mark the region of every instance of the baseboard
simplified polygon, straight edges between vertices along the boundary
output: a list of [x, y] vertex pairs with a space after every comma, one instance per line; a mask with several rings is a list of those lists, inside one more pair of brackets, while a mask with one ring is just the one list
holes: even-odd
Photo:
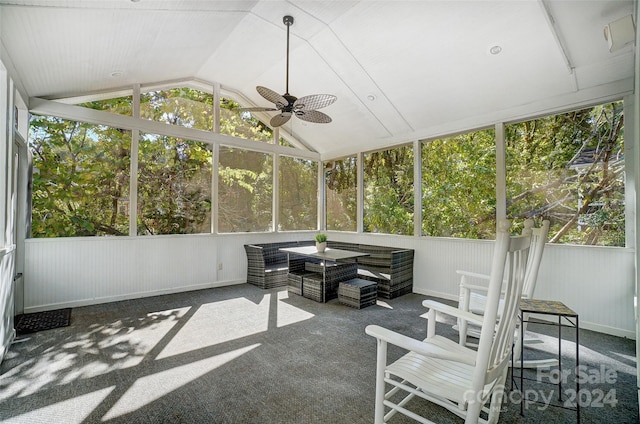
[[414, 284], [413, 291], [413, 292], [419, 294], [431, 297], [435, 297], [447, 300], [455, 301], [459, 301], [459, 296], [455, 295], [448, 294], [431, 290], [415, 288], [417, 287]]
[[[636, 335], [635, 330], [627, 330], [591, 322], [579, 319], [579, 326], [581, 330], [588, 330], [600, 333], [636, 340]], [[529, 317], [537, 320], [553, 323], [557, 323], [557, 317], [553, 319], [547, 315], [543, 315], [531, 314]], [[568, 332], [574, 331], [569, 328]]]
[[[635, 340], [637, 336], [636, 335], [635, 330], [627, 330], [591, 322], [582, 320], [580, 320], [579, 323], [580, 329], [584, 329], [601, 333]], [[413, 292], [419, 294], [432, 297], [436, 297], [447, 300], [456, 301], [460, 300], [458, 296], [439, 292], [431, 290], [417, 289], [414, 284]], [[530, 317], [544, 321], [557, 322], [557, 320], [550, 319], [549, 316], [541, 315], [532, 315]]]
[[205, 289], [222, 287], [247, 283], [243, 280], [227, 280], [186, 286], [151, 291], [130, 293], [120, 295], [108, 296], [96, 298], [84, 299], [39, 305], [29, 306], [24, 306], [24, 313], [31, 313], [64, 308], [88, 306], [98, 304], [114, 302], [133, 299], [185, 292]]

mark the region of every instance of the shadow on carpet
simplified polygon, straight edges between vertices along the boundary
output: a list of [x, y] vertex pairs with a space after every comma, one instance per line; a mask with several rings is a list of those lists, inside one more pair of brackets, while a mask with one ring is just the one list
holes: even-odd
[[17, 316], [15, 322], [15, 329], [18, 335], [26, 334], [63, 327], [69, 326], [71, 313], [71, 308], [65, 308], [63, 309], [25, 314]]

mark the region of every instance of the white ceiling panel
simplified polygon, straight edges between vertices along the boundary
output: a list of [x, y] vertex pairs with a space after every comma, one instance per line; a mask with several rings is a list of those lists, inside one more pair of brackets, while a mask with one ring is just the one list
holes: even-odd
[[[286, 28], [281, 19], [292, 14], [289, 92], [296, 97], [324, 92], [338, 96], [336, 103], [322, 110], [334, 119], [331, 124], [311, 124], [294, 118], [283, 128], [325, 157], [330, 157], [487, 125], [499, 120], [509, 120], [588, 103], [592, 95], [600, 99], [621, 96], [633, 88], [635, 45], [610, 53], [603, 35], [603, 25], [634, 12], [635, 2], [627, 0], [417, 1], [387, 0], [340, 1], [280, 0], [226, 1], [184, 0], [65, 0], [0, 0], [0, 31], [2, 60], [9, 64], [17, 84], [28, 96], [52, 99], [147, 84], [192, 78], [212, 84], [216, 82], [247, 100], [246, 106], [271, 106], [256, 91], [257, 84], [285, 93]], [[490, 47], [498, 45], [503, 49], [497, 56], [489, 53]], [[268, 122], [273, 112], [260, 115]]]

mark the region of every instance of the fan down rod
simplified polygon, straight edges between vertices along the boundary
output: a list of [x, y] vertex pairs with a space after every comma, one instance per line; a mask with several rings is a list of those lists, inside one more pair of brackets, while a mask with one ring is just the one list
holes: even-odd
[[288, 87], [289, 81], [289, 30], [290, 26], [294, 24], [294, 19], [293, 17], [289, 15], [285, 15], [283, 18], [283, 22], [287, 27], [287, 33], [286, 56], [286, 95], [289, 95], [289, 85]]

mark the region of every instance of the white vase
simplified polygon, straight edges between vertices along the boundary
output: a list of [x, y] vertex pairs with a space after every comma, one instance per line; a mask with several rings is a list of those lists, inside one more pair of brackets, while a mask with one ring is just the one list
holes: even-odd
[[326, 242], [316, 242], [316, 247], [317, 251], [321, 253], [325, 251], [326, 247]]

